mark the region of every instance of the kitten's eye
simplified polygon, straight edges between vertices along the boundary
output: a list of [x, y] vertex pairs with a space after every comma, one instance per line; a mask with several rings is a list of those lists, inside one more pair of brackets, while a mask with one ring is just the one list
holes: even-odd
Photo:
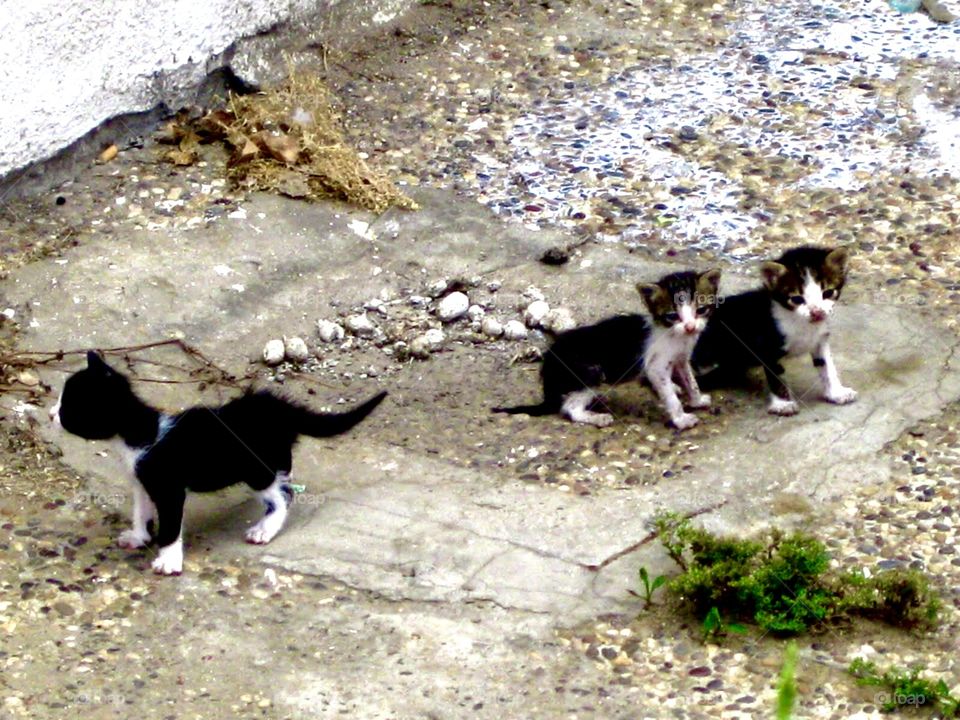
[[836, 289], [831, 288], [823, 291], [822, 295], [823, 299], [829, 300], [835, 298], [837, 294]]
[[668, 323], [672, 324], [676, 323], [679, 319], [679, 314], [675, 312], [665, 313], [664, 318]]
[[709, 314], [713, 310], [712, 306], [698, 306], [696, 313], [699, 316], [704, 316]]
[[799, 306], [805, 303], [805, 298], [801, 295], [794, 295], [789, 298], [789, 301], [791, 304]]

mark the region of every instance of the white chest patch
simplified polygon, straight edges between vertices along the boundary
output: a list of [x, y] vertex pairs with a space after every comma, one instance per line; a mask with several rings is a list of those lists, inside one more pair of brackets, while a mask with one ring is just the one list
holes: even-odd
[[793, 356], [811, 353], [822, 343], [829, 333], [828, 321], [812, 322], [807, 318], [796, 312], [787, 309], [773, 302], [773, 316], [781, 333], [784, 337], [784, 349], [788, 356]]
[[652, 332], [644, 352], [644, 367], [659, 366], [672, 366], [685, 361], [689, 359], [700, 333], [692, 334], [675, 331], [673, 327], [669, 329], [655, 328]]

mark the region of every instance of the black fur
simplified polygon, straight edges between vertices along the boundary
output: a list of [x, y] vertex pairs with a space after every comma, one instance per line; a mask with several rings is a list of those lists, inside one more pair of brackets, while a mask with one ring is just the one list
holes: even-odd
[[93, 352], [88, 353], [88, 367], [67, 378], [60, 403], [59, 420], [65, 430], [81, 437], [94, 440], [121, 437], [127, 446], [139, 452], [134, 467], [135, 475], [157, 508], [159, 523], [157, 542], [162, 548], [179, 538], [185, 493], [214, 491], [242, 482], [256, 490], [263, 490], [272, 484], [279, 473], [290, 473], [293, 447], [299, 436], [327, 437], [346, 432], [373, 411], [388, 394], [383, 391], [352, 410], [339, 414], [321, 414], [265, 391], [250, 392], [219, 407], [196, 406], [174, 416], [165, 416], [139, 399], [132, 390], [130, 382]]
[[540, 404], [493, 408], [494, 412], [513, 414], [525, 413], [535, 417], [559, 412], [564, 396], [570, 393], [607, 383], [612, 384], [632, 380], [641, 373], [643, 352], [651, 328], [646, 318], [638, 313], [609, 318], [593, 325], [576, 328], [559, 334], [543, 357], [541, 372], [543, 399]]

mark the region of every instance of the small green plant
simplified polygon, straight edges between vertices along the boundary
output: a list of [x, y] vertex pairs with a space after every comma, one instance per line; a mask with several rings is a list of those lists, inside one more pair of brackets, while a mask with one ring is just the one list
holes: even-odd
[[703, 640], [718, 640], [730, 632], [741, 634], [745, 633], [747, 630], [745, 626], [739, 623], [724, 623], [717, 607], [712, 607], [707, 613], [702, 624]]
[[644, 599], [645, 608], [652, 604], [652, 596], [655, 591], [667, 582], [667, 577], [663, 575], [658, 575], [651, 581], [646, 567], [642, 566], [639, 570], [639, 578], [643, 594], [641, 595], [632, 591], [631, 593]]
[[893, 667], [881, 672], [875, 663], [859, 658], [853, 661], [848, 669], [859, 685], [876, 687], [881, 689], [876, 698], [883, 711], [890, 712], [903, 709], [927, 708], [936, 717], [946, 720], [960, 718], [960, 699], [952, 695], [945, 681], [941, 678], [935, 682], [921, 677], [922, 667], [916, 666], [906, 671]]
[[797, 690], [795, 677], [798, 652], [796, 643], [791, 641], [787, 646], [784, 655], [784, 660], [777, 688], [776, 720], [791, 720], [797, 695]]
[[[782, 636], [796, 635], [821, 622], [851, 615], [859, 615], [907, 628], [931, 629], [937, 625], [941, 601], [924, 576], [914, 571], [890, 570], [869, 577], [862, 573], [830, 574], [829, 556], [823, 543], [811, 536], [800, 533], [788, 535], [775, 531], [758, 540], [721, 537], [691, 525], [690, 520], [675, 513], [657, 515], [654, 523], [663, 547], [683, 572], [668, 581], [667, 589], [707, 621], [715, 611], [718, 624], [720, 617], [751, 621], [767, 631]], [[705, 624], [705, 638], [719, 634]]]

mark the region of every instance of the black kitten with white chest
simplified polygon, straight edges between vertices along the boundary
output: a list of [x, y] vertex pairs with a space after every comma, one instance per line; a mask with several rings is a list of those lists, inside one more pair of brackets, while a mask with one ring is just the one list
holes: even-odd
[[322, 414], [264, 391], [248, 393], [220, 407], [194, 407], [175, 415], [166, 415], [144, 403], [134, 394], [129, 381], [93, 352], [87, 353], [88, 367], [68, 377], [59, 401], [49, 413], [65, 430], [86, 439], [96, 440], [120, 437], [130, 457], [133, 473], [134, 497], [132, 527], [118, 538], [120, 547], [137, 548], [150, 543], [149, 522], [157, 522], [158, 557], [151, 563], [154, 571], [164, 575], [180, 574], [183, 560], [182, 521], [186, 491], [210, 492], [243, 482], [255, 490], [266, 507], [266, 515], [245, 534], [248, 542], [262, 544], [269, 542], [283, 526], [292, 494], [289, 484], [292, 462], [292, 449], [299, 435], [326, 437], [346, 432], [372, 412], [388, 393], [382, 392], [350, 411], [340, 414]]
[[819, 373], [825, 401], [837, 404], [851, 403], [858, 397], [855, 391], [842, 385], [830, 350], [828, 321], [845, 283], [849, 259], [848, 250], [804, 246], [789, 250], [775, 261], [762, 263], [763, 288], [724, 298], [709, 322], [693, 353], [692, 364], [705, 383], [735, 377], [754, 367], [763, 367], [770, 392], [768, 412], [780, 415], [792, 415], [798, 412], [798, 405], [782, 378], [783, 370], [780, 361], [785, 357], [810, 354]]
[[604, 427], [613, 422], [613, 415], [590, 410], [598, 397], [593, 388], [603, 384], [617, 384], [645, 376], [659, 396], [671, 422], [680, 430], [694, 426], [698, 421], [696, 416], [685, 411], [673, 381], [677, 380], [687, 396], [687, 407], [697, 409], [709, 406], [710, 398], [700, 392], [689, 361], [695, 342], [716, 305], [720, 272], [713, 270], [700, 274], [688, 271], [669, 274], [653, 284], [637, 285], [653, 321], [639, 314], [615, 316], [595, 324], [574, 329], [560, 334], [544, 355], [541, 370], [543, 400], [540, 404], [493, 409], [498, 412], [540, 415], [559, 413], [573, 421]]

